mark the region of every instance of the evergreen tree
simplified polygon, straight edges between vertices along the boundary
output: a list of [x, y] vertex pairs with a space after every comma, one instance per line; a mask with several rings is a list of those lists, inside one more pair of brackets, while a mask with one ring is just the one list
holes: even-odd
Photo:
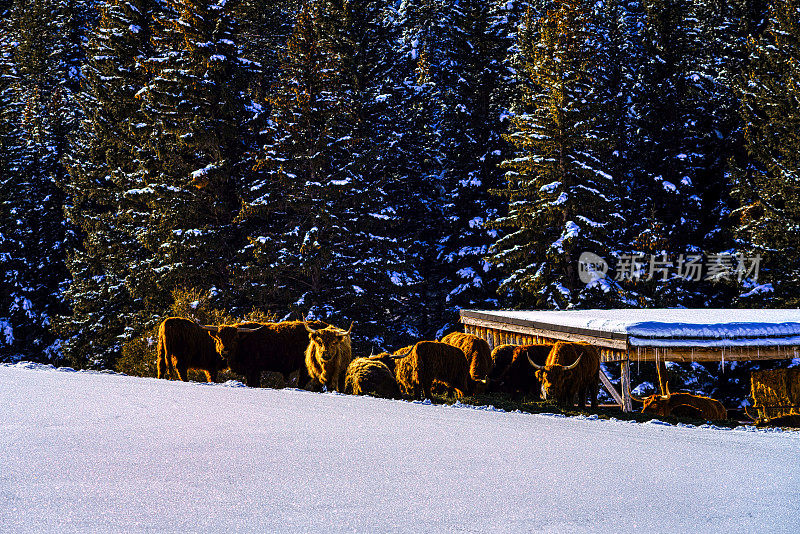
[[56, 329], [65, 340], [63, 350], [74, 366], [109, 366], [120, 356], [123, 342], [131, 336], [131, 325], [144, 306], [130, 292], [138, 273], [130, 268], [145, 257], [146, 252], [136, 237], [138, 227], [133, 225], [137, 214], [145, 209], [130, 192], [141, 182], [141, 159], [148, 155], [138, 148], [139, 134], [144, 119], [136, 95], [143, 87], [147, 79], [140, 63], [149, 56], [152, 18], [158, 6], [153, 0], [110, 0], [102, 6], [98, 23], [88, 43], [83, 88], [79, 96], [83, 118], [80, 130], [74, 137], [68, 161], [69, 179], [64, 187], [70, 199], [67, 214], [70, 223], [80, 230], [81, 243], [71, 252], [68, 263], [72, 280], [66, 293], [71, 305], [71, 313], [61, 318]]
[[314, 314], [340, 324], [359, 318], [359, 338], [383, 345], [384, 317], [392, 307], [386, 302], [393, 297], [386, 289], [393, 262], [390, 229], [396, 212], [386, 204], [389, 164], [386, 157], [392, 117], [387, 113], [386, 62], [391, 43], [379, 1], [346, 2], [324, 1], [307, 3], [297, 17], [276, 90], [269, 103], [272, 112], [259, 167], [258, 179], [245, 197], [248, 202], [244, 222], [253, 232], [250, 247], [254, 265], [247, 270], [253, 284], [266, 290], [259, 297], [263, 307]]
[[418, 0], [403, 3], [399, 12], [403, 34], [400, 51], [404, 94], [400, 95], [407, 114], [408, 145], [419, 147], [408, 151], [406, 205], [401, 209], [409, 221], [416, 221], [403, 238], [406, 258], [413, 258], [407, 279], [412, 281], [407, 299], [409, 324], [424, 337], [439, 337], [456, 324], [458, 308], [496, 306], [494, 294], [497, 276], [484, 259], [494, 235], [483, 226], [486, 220], [495, 214], [499, 203], [487, 193], [490, 188], [499, 185], [500, 177], [496, 167], [504, 144], [498, 132], [503, 105], [495, 96], [497, 87], [504, 72], [503, 60], [505, 53], [503, 40], [490, 32], [494, 15], [487, 2], [442, 2], [438, 0]]
[[247, 98], [245, 81], [251, 64], [241, 60], [235, 40], [236, 19], [233, 4], [203, 0], [166, 0], [157, 16], [152, 38], [153, 56], [143, 61], [149, 76], [143, 88], [137, 93], [144, 119], [136, 129], [141, 149], [139, 183], [124, 193], [132, 201], [143, 207], [132, 214], [131, 230], [147, 252], [142, 259], [130, 263], [136, 278], [129, 281], [134, 298], [142, 300], [148, 323], [157, 320], [171, 304], [172, 294], [177, 287], [193, 288], [218, 294], [218, 306], [232, 308], [239, 304], [239, 293], [230, 285], [236, 271], [235, 254], [241, 238], [233, 221], [240, 207], [239, 192], [252, 164], [244, 157], [249, 147], [247, 121], [252, 103]]
[[625, 218], [634, 222], [626, 239], [631, 247], [629, 253], [645, 255], [645, 260], [664, 261], [673, 268], [667, 277], [657, 275], [631, 284], [638, 295], [638, 304], [654, 306], [692, 306], [723, 305], [730, 301], [730, 285], [706, 280], [706, 272], [697, 280], [680, 273], [678, 259], [731, 253], [733, 244], [728, 217], [731, 209], [730, 192], [725, 176], [728, 158], [735, 146], [736, 121], [732, 119], [733, 103], [730, 92], [718, 78], [721, 66], [730, 63], [736, 47], [735, 34], [725, 25], [733, 25], [724, 3], [705, 3], [649, 1], [643, 2], [639, 81], [633, 96], [635, 135], [632, 158], [637, 163], [633, 169], [633, 185]]
[[65, 264], [67, 229], [62, 216], [64, 197], [58, 186], [65, 179], [65, 170], [61, 162], [67, 151], [67, 138], [77, 119], [72, 88], [79, 77], [80, 49], [72, 47], [59, 22], [83, 3], [66, 4], [45, 0], [18, 0], [12, 4], [4, 22], [6, 33], [2, 42], [3, 116], [3, 151], [6, 157], [4, 173], [0, 179], [0, 198], [2, 202], [0, 257], [3, 279], [0, 295], [0, 316], [8, 326], [4, 339], [0, 339], [0, 358], [16, 358], [19, 354], [31, 359], [57, 360], [60, 355], [59, 344], [50, 331], [51, 318], [63, 311], [64, 303], [60, 294], [68, 276]]
[[525, 306], [561, 308], [586, 304], [615, 288], [610, 280], [602, 280], [585, 286], [578, 277], [578, 258], [585, 250], [607, 258], [609, 247], [605, 237], [613, 226], [613, 215], [617, 210], [612, 177], [601, 169], [597, 154], [603, 138], [597, 119], [602, 116], [601, 94], [592, 82], [592, 76], [597, 70], [597, 34], [593, 31], [589, 10], [578, 1], [560, 2], [538, 20], [529, 9], [518, 36], [519, 56], [516, 63], [522, 97], [512, 120], [512, 132], [506, 136], [516, 149], [516, 158], [506, 161], [508, 188], [499, 191], [509, 202], [508, 215], [492, 222], [496, 227], [508, 231], [492, 247], [492, 261], [501, 265], [510, 274], [502, 283], [502, 288], [515, 293], [517, 302]]
[[745, 147], [751, 159], [745, 162], [739, 161], [734, 191], [744, 206], [738, 212], [740, 222], [739, 233], [750, 252], [764, 256], [760, 282], [769, 282], [770, 286], [754, 289], [754, 294], [772, 288], [769, 300], [772, 304], [797, 307], [800, 284], [800, 202], [800, 99], [798, 62], [800, 58], [800, 4], [794, 0], [772, 2], [768, 24], [762, 35], [749, 41], [749, 67], [741, 79], [740, 92]]

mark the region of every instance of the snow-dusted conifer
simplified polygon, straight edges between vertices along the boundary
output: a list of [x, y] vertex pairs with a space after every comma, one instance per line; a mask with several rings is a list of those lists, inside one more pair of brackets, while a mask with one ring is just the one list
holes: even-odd
[[741, 113], [744, 124], [745, 147], [751, 159], [744, 164], [740, 160], [735, 179], [736, 195], [743, 205], [737, 213], [740, 224], [738, 232], [749, 250], [764, 256], [760, 283], [771, 282], [773, 292], [759, 295], [755, 292], [756, 299], [784, 306], [797, 306], [800, 301], [800, 177], [800, 37], [800, 4], [795, 0], [772, 2], [767, 26], [763, 34], [749, 41], [749, 68], [740, 79]]
[[69, 14], [83, 5], [81, 1], [67, 5], [48, 0], [18, 0], [6, 8], [0, 45], [2, 118], [2, 140], [5, 168], [0, 180], [0, 197], [2, 204], [0, 227], [0, 267], [2, 274], [0, 294], [0, 321], [10, 325], [7, 335], [0, 335], [0, 359], [21, 356], [31, 359], [57, 360], [60, 356], [58, 344], [50, 329], [53, 317], [65, 310], [61, 292], [68, 276], [64, 261], [67, 251], [68, 230], [63, 219], [64, 195], [57, 185], [64, 182], [65, 174], [62, 158], [66, 155], [68, 136], [74, 127], [77, 116], [73, 90], [79, 78], [80, 50], [70, 38], [75, 37], [61, 23], [66, 17], [80, 27], [79, 20]]
[[502, 285], [503, 289], [513, 292], [521, 305], [549, 308], [563, 308], [579, 305], [598, 293], [614, 290], [613, 282], [607, 280], [586, 285], [579, 280], [578, 259], [584, 250], [607, 257], [609, 248], [604, 236], [609, 234], [618, 205], [613, 192], [613, 177], [604, 171], [597, 156], [602, 137], [598, 119], [602, 117], [601, 95], [591, 78], [597, 69], [597, 39], [586, 4], [578, 1], [559, 2], [539, 20], [529, 11], [518, 35], [519, 56], [516, 63], [522, 97], [517, 104], [511, 132], [507, 137], [516, 149], [514, 158], [506, 161], [508, 186], [498, 192], [509, 200], [508, 215], [497, 219], [492, 223], [506, 233], [493, 246], [491, 260], [502, 265], [508, 274]]
[[83, 118], [80, 129], [75, 136], [67, 162], [69, 177], [64, 187], [71, 201], [66, 212], [69, 222], [77, 229], [80, 241], [68, 259], [71, 281], [65, 294], [72, 310], [57, 322], [57, 330], [64, 340], [63, 351], [74, 366], [96, 365], [110, 367], [119, 356], [123, 342], [130, 337], [137, 315], [143, 308], [142, 301], [133, 297], [131, 291], [139, 274], [130, 267], [144, 259], [146, 252], [137, 238], [137, 214], [146, 208], [129, 191], [138, 187], [142, 180], [142, 161], [150, 155], [139, 146], [144, 119], [136, 96], [147, 80], [141, 62], [150, 55], [151, 22], [158, 6], [154, 0], [110, 0], [101, 6], [98, 22], [87, 45], [87, 58], [83, 69], [84, 83], [79, 98]]

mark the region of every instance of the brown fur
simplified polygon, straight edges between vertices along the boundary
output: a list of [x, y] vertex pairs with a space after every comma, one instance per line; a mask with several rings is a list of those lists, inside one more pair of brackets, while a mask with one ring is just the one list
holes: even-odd
[[218, 371], [227, 367], [225, 360], [219, 355], [215, 348], [214, 342], [206, 330], [192, 320], [178, 317], [169, 317], [160, 324], [158, 332], [157, 359], [157, 377], [161, 378], [169, 375], [171, 371], [177, 374], [180, 380], [186, 381], [188, 369], [200, 370], [205, 373], [208, 382], [217, 382]]
[[470, 376], [473, 381], [473, 390], [477, 393], [482, 393], [486, 391], [488, 384], [489, 375], [492, 369], [493, 363], [490, 346], [484, 339], [472, 334], [458, 332], [454, 332], [445, 336], [441, 341], [462, 350], [470, 366]]
[[391, 372], [395, 373], [396, 363], [403, 356], [395, 354], [389, 354], [384, 352], [376, 355], [369, 356], [369, 359], [379, 361], [388, 367]]
[[644, 399], [643, 413], [649, 413], [660, 416], [684, 416], [695, 417], [706, 420], [727, 420], [727, 411], [720, 402], [712, 398], [685, 393], [673, 393], [668, 395], [652, 395]]
[[[288, 383], [290, 373], [300, 370], [299, 386], [303, 387], [308, 380], [305, 370], [305, 350], [308, 344], [308, 334], [302, 321], [287, 321], [278, 323], [240, 323], [236, 325], [224, 325], [219, 327], [216, 333], [210, 332], [216, 343], [217, 350], [225, 359], [233, 372], [244, 375], [246, 384], [251, 387], [259, 387], [262, 371], [280, 372]], [[238, 332], [237, 327], [257, 328], [254, 332]], [[316, 322], [308, 323], [314, 328], [323, 328], [326, 323]]]
[[459, 349], [443, 343], [432, 341], [423, 341], [416, 344], [410, 353], [397, 361], [395, 373], [400, 390], [403, 395], [410, 398], [431, 398], [435, 381], [441, 383], [441, 387], [454, 393], [456, 397], [460, 398], [466, 393], [471, 393], [470, 388], [469, 366], [463, 352]]
[[500, 367], [507, 366], [511, 361], [511, 357], [514, 350], [518, 345], [510, 344], [503, 344], [495, 347], [491, 352], [491, 356], [493, 363], [493, 371]]
[[376, 397], [396, 399], [401, 397], [399, 389], [393, 372], [382, 362], [373, 358], [356, 358], [348, 365], [344, 383], [344, 393], [359, 395], [368, 395]]
[[314, 333], [308, 333], [308, 343], [305, 354], [305, 364], [310, 380], [310, 388], [315, 389], [324, 387], [330, 390], [334, 389], [342, 393], [342, 383], [348, 366], [352, 360], [350, 335], [345, 331], [331, 325]]
[[529, 357], [538, 365], [545, 365], [553, 344], [535, 344], [521, 346], [509, 345], [503, 345], [497, 348], [493, 354], [495, 361], [495, 367], [490, 375], [490, 387], [492, 391], [508, 393], [514, 399], [520, 394], [539, 399], [541, 386], [535, 375], [535, 370], [530, 364]]
[[[599, 388], [599, 367], [600, 355], [598, 350], [587, 343], [557, 342], [550, 351], [544, 368], [536, 371], [535, 375], [541, 384], [542, 399], [554, 399], [560, 404], [565, 406], [573, 404], [576, 394], [579, 407], [584, 408], [587, 393], [591, 393], [591, 404], [592, 408], [597, 408], [597, 396]], [[580, 356], [580, 361], [577, 367], [571, 370], [564, 368], [574, 363]]]
[[395, 355], [400, 355], [404, 356], [408, 354], [414, 347], [414, 345], [412, 344], [397, 350], [392, 354]]

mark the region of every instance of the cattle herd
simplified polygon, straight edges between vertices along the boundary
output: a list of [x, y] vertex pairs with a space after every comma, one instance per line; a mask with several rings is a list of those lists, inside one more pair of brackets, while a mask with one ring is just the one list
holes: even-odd
[[[276, 372], [282, 374], [287, 384], [296, 374], [298, 387], [316, 391], [324, 390], [389, 398], [424, 399], [437, 394], [457, 397], [487, 392], [508, 393], [512, 399], [521, 396], [555, 401], [564, 407], [576, 403], [583, 409], [588, 395], [592, 407], [596, 408], [599, 385], [600, 354], [597, 348], [587, 343], [565, 342], [529, 345], [501, 345], [492, 350], [485, 340], [475, 335], [455, 332], [447, 335], [440, 341], [422, 341], [394, 352], [352, 358], [350, 336], [353, 326], [346, 330], [318, 321], [287, 321], [275, 323], [239, 323], [231, 325], [205, 326], [185, 318], [171, 317], [164, 320], [159, 327], [157, 351], [157, 375], [162, 378], [174, 373], [180, 380], [187, 381], [187, 370], [192, 369], [204, 372], [208, 381], [216, 381], [219, 371], [226, 369], [243, 376], [247, 386], [260, 387], [262, 372]], [[681, 415], [709, 419], [724, 419], [727, 415], [719, 401], [695, 395], [669, 392], [642, 399], [646, 411], [660, 415]]]

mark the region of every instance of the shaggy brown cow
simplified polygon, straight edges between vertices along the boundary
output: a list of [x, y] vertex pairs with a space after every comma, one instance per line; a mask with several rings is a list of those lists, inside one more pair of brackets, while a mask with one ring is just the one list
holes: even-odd
[[306, 325], [309, 340], [305, 354], [305, 364], [310, 380], [310, 388], [315, 390], [319, 388], [334, 389], [338, 392], [342, 392], [342, 383], [348, 366], [352, 359], [350, 333], [354, 324], [351, 324], [350, 328], [346, 331], [333, 326], [315, 330]]
[[539, 399], [541, 386], [535, 375], [535, 369], [531, 364], [531, 362], [541, 366], [545, 365], [553, 344], [535, 344], [521, 346], [505, 345], [498, 347], [493, 354], [495, 361], [495, 367], [490, 375], [490, 387], [492, 391], [502, 392], [510, 394], [512, 399], [516, 399], [519, 394]]
[[375, 355], [370, 355], [368, 358], [371, 360], [379, 361], [388, 367], [391, 372], [394, 373], [396, 366], [396, 362], [404, 356], [404, 354], [390, 354], [385, 352]]
[[[305, 350], [308, 344], [308, 336], [303, 321], [288, 321], [277, 323], [242, 323], [235, 325], [224, 325], [215, 329], [206, 327], [216, 343], [217, 351], [227, 362], [233, 372], [243, 375], [248, 386], [259, 387], [263, 370], [281, 373], [287, 383], [292, 373], [299, 371], [298, 386], [303, 387], [308, 380], [305, 370]], [[321, 322], [313, 322], [314, 327], [328, 326]]]
[[470, 376], [473, 382], [473, 389], [475, 393], [482, 393], [486, 391], [489, 380], [488, 381], [489, 374], [492, 370], [493, 362], [489, 345], [484, 339], [472, 334], [458, 332], [454, 332], [445, 336], [441, 341], [462, 350], [470, 366]]
[[668, 416], [689, 417], [706, 420], [727, 420], [727, 411], [721, 402], [711, 398], [687, 393], [669, 393], [667, 388], [667, 395], [654, 394], [641, 400], [632, 396], [633, 400], [645, 403], [641, 413], [649, 413], [664, 417]]
[[382, 362], [373, 358], [356, 358], [348, 365], [344, 385], [344, 393], [359, 395], [368, 395], [376, 397], [396, 399], [401, 397], [394, 373]]
[[415, 345], [412, 344], [397, 350], [392, 354], [398, 356], [396, 355], [404, 356], [411, 352]]
[[169, 375], [171, 370], [178, 375], [179, 380], [186, 381], [188, 369], [200, 370], [205, 373], [208, 382], [216, 382], [219, 370], [226, 368], [227, 364], [215, 349], [214, 342], [206, 333], [206, 328], [189, 319], [178, 317], [168, 317], [160, 324], [158, 332], [157, 357], [157, 377], [161, 378]]
[[579, 407], [584, 408], [587, 393], [591, 393], [591, 408], [597, 408], [597, 396], [599, 388], [599, 351], [587, 343], [557, 342], [552, 348], [544, 366], [538, 364], [529, 358], [530, 363], [536, 370], [535, 375], [541, 384], [542, 399], [554, 399], [560, 404], [565, 406], [573, 404], [576, 394]]
[[494, 374], [498, 367], [505, 368], [511, 361], [514, 349], [519, 345], [509, 344], [503, 344], [495, 347], [491, 352], [491, 356], [493, 363], [493, 371], [489, 374]]
[[409, 354], [397, 361], [395, 373], [400, 390], [403, 395], [410, 398], [431, 398], [432, 390], [434, 383], [448, 391], [452, 391], [458, 399], [466, 393], [470, 393], [471, 381], [469, 375], [469, 366], [463, 352], [457, 348], [443, 343], [432, 341], [423, 341], [416, 344]]

